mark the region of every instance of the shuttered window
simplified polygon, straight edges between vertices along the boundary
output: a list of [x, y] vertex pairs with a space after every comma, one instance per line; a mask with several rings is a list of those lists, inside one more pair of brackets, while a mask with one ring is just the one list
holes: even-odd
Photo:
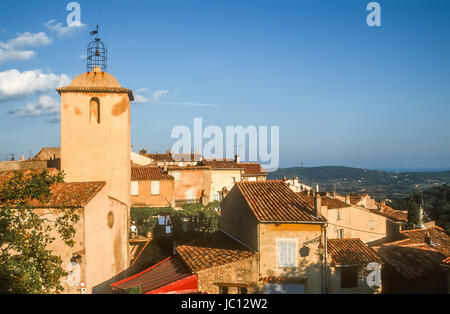
[[151, 195], [159, 195], [160, 193], [160, 182], [158, 181], [152, 181], [151, 184]]
[[132, 181], [131, 184], [131, 195], [135, 196], [139, 195], [139, 185], [138, 181]]
[[282, 240], [278, 241], [278, 266], [281, 267], [295, 267], [296, 263], [296, 242], [291, 240]]

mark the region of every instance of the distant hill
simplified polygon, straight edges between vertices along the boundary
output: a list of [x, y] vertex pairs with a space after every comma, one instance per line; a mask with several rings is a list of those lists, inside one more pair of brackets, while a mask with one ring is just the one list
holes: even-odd
[[347, 167], [337, 166], [325, 166], [321, 167], [300, 167], [279, 169], [268, 174], [268, 179], [277, 179], [298, 177], [300, 181], [308, 185], [319, 184], [321, 191], [331, 191], [335, 187], [337, 192], [342, 194], [349, 193], [367, 193], [378, 200], [385, 199], [399, 199], [408, 197], [411, 193], [450, 183], [450, 171], [434, 172], [390, 172]]

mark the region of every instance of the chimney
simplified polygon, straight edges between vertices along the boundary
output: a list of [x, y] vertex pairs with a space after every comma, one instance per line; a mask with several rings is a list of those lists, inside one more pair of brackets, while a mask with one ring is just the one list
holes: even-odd
[[345, 203], [349, 205], [351, 204], [350, 197], [350, 195], [346, 194], [345, 197]]
[[283, 178], [283, 181], [286, 181], [287, 179], [285, 175]]
[[167, 172], [168, 170], [168, 166], [166, 162], [164, 165], [164, 172]]
[[298, 177], [294, 177], [293, 180], [294, 185], [297, 185], [298, 183], [299, 178]]
[[382, 208], [386, 207], [386, 200], [382, 200], [381, 203], [381, 207], [384, 207]]
[[315, 195], [314, 202], [314, 213], [318, 218], [322, 216], [322, 208], [321, 201], [321, 197], [318, 193]]
[[316, 184], [316, 192], [319, 193], [319, 184]]
[[332, 194], [333, 199], [336, 198], [336, 190], [335, 192], [333, 189]]
[[240, 164], [240, 157], [237, 153], [237, 155], [235, 155], [235, 162], [238, 164]]
[[21, 157], [21, 161], [25, 161], [25, 158], [23, 154]]

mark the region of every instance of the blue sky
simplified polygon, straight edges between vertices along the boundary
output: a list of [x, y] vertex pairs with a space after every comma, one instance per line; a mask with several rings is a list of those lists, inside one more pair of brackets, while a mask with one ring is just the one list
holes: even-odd
[[[90, 40], [89, 31], [100, 23], [100, 36], [109, 48], [108, 72], [114, 75], [124, 87], [132, 88], [141, 101], [132, 104], [132, 143], [135, 150], [145, 148], [150, 152], [161, 152], [171, 147], [175, 140], [170, 138], [172, 128], [178, 125], [193, 127], [193, 117], [202, 117], [204, 125], [280, 126], [280, 167], [297, 166], [342, 165], [369, 168], [450, 168], [450, 1], [380, 1], [382, 27], [368, 27], [366, 23], [368, 0], [252, 1], [248, 0], [204, 1], [78, 1], [81, 7], [81, 22], [86, 26], [66, 29], [67, 1], [17, 1], [0, 3], [0, 54], [0, 160], [4, 159], [11, 153], [28, 156], [30, 150], [34, 156], [42, 146], [60, 146], [59, 125], [57, 121], [59, 98], [53, 87], [69, 81], [86, 69], [84, 57]], [[18, 86], [1, 82], [2, 75], [9, 82], [17, 80]]]

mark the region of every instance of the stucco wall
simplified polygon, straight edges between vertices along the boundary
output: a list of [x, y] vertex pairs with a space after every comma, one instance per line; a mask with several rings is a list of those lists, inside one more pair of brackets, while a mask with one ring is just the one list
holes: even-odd
[[138, 188], [138, 195], [132, 195], [131, 200], [132, 206], [138, 206], [161, 207], [169, 207], [174, 205], [174, 180], [163, 180], [159, 181], [159, 187], [160, 193], [157, 195], [151, 195], [151, 180], [146, 181], [139, 181]]
[[174, 181], [174, 195], [175, 201], [180, 202], [186, 201], [186, 191], [192, 189], [194, 190], [195, 197], [196, 201], [199, 201], [202, 195], [202, 192], [204, 189], [205, 197], [209, 197], [210, 186], [211, 182], [211, 173], [209, 169], [203, 170], [171, 170], [167, 173], [173, 176], [173, 173], [177, 172], [180, 173], [180, 181]]
[[[366, 209], [356, 206], [352, 206], [339, 209], [328, 209], [327, 220], [329, 224], [327, 231], [328, 238], [333, 239], [337, 238], [337, 229], [344, 229], [344, 238], [360, 238], [363, 242], [367, 243], [381, 239], [386, 238], [387, 234], [387, 221], [386, 217], [373, 213]], [[337, 220], [338, 212], [339, 210], [341, 213], [341, 220]], [[372, 227], [371, 225], [370, 220], [374, 221]]]
[[223, 201], [221, 207], [222, 210], [220, 218], [220, 228], [246, 244], [255, 250], [258, 250], [258, 237], [257, 227], [258, 223], [251, 210], [236, 187], [234, 187]]
[[[322, 293], [322, 265], [321, 258], [318, 251], [319, 239], [322, 235], [321, 226], [309, 224], [282, 224], [278, 225], [270, 224], [260, 224], [259, 229], [260, 241], [259, 245], [260, 261], [260, 277], [276, 277], [278, 276], [292, 278], [306, 278], [306, 293], [311, 294], [318, 294]], [[278, 246], [277, 241], [283, 239], [295, 240], [297, 242], [296, 257], [296, 267], [292, 268], [278, 267]], [[315, 242], [308, 244], [304, 243], [317, 238]], [[300, 249], [308, 253], [301, 256]]]
[[234, 176], [236, 182], [242, 181], [242, 170], [239, 169], [235, 170], [223, 170], [211, 169], [211, 188], [210, 201], [213, 201], [215, 193], [221, 192], [225, 186], [229, 192], [234, 185], [233, 178]]
[[[91, 200], [85, 208], [84, 213], [85, 220], [84, 227], [85, 234], [84, 235], [86, 263], [85, 282], [89, 292], [101, 293], [109, 291], [109, 286], [103, 283], [125, 270], [129, 266], [128, 247], [128, 207], [119, 201], [111, 198], [106, 195], [106, 189], [103, 189]], [[108, 215], [111, 211], [113, 215], [114, 221], [112, 228], [108, 225]]]
[[[130, 103], [127, 94], [70, 93], [62, 93], [61, 98], [61, 167], [66, 173], [66, 182], [106, 181], [109, 195], [121, 201], [130, 206], [130, 164], [131, 145], [130, 136]], [[100, 99], [100, 123], [90, 121], [90, 101], [94, 96]]]

